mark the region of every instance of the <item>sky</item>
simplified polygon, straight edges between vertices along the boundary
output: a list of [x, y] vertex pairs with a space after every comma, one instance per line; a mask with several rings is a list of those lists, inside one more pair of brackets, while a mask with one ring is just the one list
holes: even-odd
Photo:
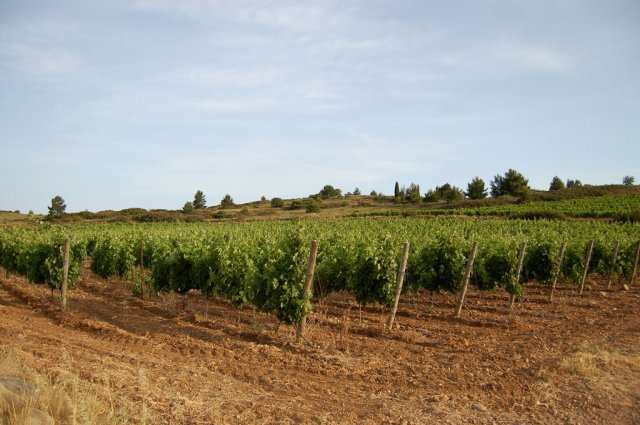
[[252, 0], [125, 0], [95, 1], [0, 0], [0, 209], [45, 212], [52, 196], [63, 195], [69, 211], [119, 209], [130, 207], [179, 209], [200, 188], [212, 206], [228, 193], [238, 202], [275, 197], [299, 197], [318, 192], [326, 183], [351, 191], [392, 193], [394, 182], [419, 184], [423, 190], [448, 182], [463, 187], [476, 175], [488, 181], [512, 167], [527, 175], [533, 188], [546, 188], [554, 175], [594, 184], [619, 183], [624, 175], [640, 176], [640, 2], [636, 0], [587, 1], [471, 0], [467, 1], [387, 0], [286, 1]]

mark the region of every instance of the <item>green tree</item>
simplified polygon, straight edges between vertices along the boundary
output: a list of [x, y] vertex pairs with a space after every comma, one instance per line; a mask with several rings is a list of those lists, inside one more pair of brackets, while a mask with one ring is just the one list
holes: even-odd
[[581, 181], [577, 179], [573, 180], [572, 179], [568, 179], [566, 184], [566, 188], [582, 187], [583, 185]]
[[497, 197], [507, 195], [525, 199], [528, 195], [529, 191], [528, 180], [519, 172], [513, 169], [509, 169], [503, 176], [497, 174], [491, 183], [491, 193], [493, 197]]
[[479, 177], [475, 177], [472, 181], [468, 183], [467, 188], [466, 196], [471, 199], [482, 199], [486, 198], [487, 194], [487, 189], [486, 189], [484, 180]]
[[444, 185], [438, 186], [434, 189], [430, 190], [425, 194], [424, 199], [425, 202], [432, 202], [445, 201], [450, 202], [459, 201], [464, 199], [464, 192], [459, 188], [455, 186], [450, 185], [449, 183], [445, 183]]
[[557, 176], [555, 176], [552, 180], [550, 184], [549, 191], [556, 191], [561, 190], [565, 188], [565, 185], [563, 181]]
[[192, 204], [194, 209], [201, 209], [205, 208], [206, 204], [206, 199], [204, 193], [200, 190], [199, 190], [195, 193], [194, 198], [194, 200]]
[[58, 195], [51, 199], [51, 205], [48, 209], [48, 218], [58, 218], [62, 217], [65, 213], [66, 209], [66, 205], [64, 199]]
[[189, 214], [193, 212], [194, 210], [194, 206], [192, 202], [187, 201], [184, 205], [182, 209], [182, 212], [186, 214]]
[[341, 197], [342, 193], [341, 189], [337, 188], [335, 188], [331, 185], [325, 185], [321, 191], [318, 194], [321, 199], [327, 199], [337, 197]]
[[235, 205], [233, 200], [231, 196], [228, 194], [226, 194], [223, 199], [222, 199], [220, 204], [221, 208], [229, 208], [234, 206]]
[[372, 197], [376, 197], [378, 195], [376, 191], [374, 190], [373, 189], [370, 193], [371, 198]]
[[284, 206], [284, 202], [281, 198], [277, 197], [275, 197], [271, 199], [271, 207], [274, 208], [281, 208]]
[[418, 184], [411, 183], [409, 187], [404, 192], [404, 196], [407, 201], [415, 203], [419, 203], [421, 198], [420, 188]]
[[359, 188], [357, 187], [356, 187], [353, 192], [353, 196], [354, 195], [358, 196], [361, 195], [361, 192]]
[[628, 186], [633, 186], [635, 183], [635, 178], [632, 176], [628, 175], [623, 177], [623, 185]]
[[399, 183], [396, 180], [394, 188], [394, 197], [397, 201], [400, 197], [400, 193], [401, 195]]

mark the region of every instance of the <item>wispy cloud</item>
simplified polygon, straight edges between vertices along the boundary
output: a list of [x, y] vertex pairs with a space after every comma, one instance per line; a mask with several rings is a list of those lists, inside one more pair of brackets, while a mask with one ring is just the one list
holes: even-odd
[[528, 69], [532, 71], [549, 72], [562, 72], [568, 70], [573, 65], [569, 55], [548, 47], [522, 44], [508, 44], [497, 46], [493, 49], [493, 53], [497, 59]]
[[252, 97], [250, 98], [229, 98], [197, 99], [184, 102], [184, 106], [188, 108], [205, 112], [218, 113], [242, 113], [257, 112], [269, 110], [279, 105], [279, 102], [273, 98], [266, 98]]
[[207, 67], [203, 67], [180, 70], [172, 73], [162, 79], [164, 79], [200, 85], [207, 85], [220, 87], [237, 88], [251, 88], [262, 87], [273, 83], [277, 81], [279, 77], [279, 73], [271, 70], [215, 69], [215, 66]]
[[63, 49], [52, 47], [38, 47], [26, 44], [18, 43], [11, 43], [0, 47], [0, 56], [4, 64], [21, 72], [38, 75], [52, 75], [69, 73], [77, 70], [81, 63], [78, 57]]

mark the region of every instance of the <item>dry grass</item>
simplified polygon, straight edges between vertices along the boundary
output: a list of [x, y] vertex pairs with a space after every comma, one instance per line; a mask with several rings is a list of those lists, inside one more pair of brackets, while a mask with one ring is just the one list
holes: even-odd
[[598, 346], [590, 345], [583, 345], [572, 355], [563, 359], [561, 365], [564, 370], [572, 374], [582, 376], [586, 378], [598, 378], [609, 373], [613, 370], [628, 369], [633, 369], [640, 372], [640, 355], [632, 354], [625, 354], [618, 351], [610, 351]]
[[150, 423], [145, 407], [124, 405], [121, 399], [114, 401], [113, 392], [109, 385], [95, 385], [81, 379], [70, 371], [68, 360], [61, 352], [61, 368], [47, 371], [46, 376], [27, 366], [26, 355], [18, 350], [7, 347], [0, 347], [0, 376], [19, 378], [34, 388], [33, 394], [20, 400], [0, 387], [0, 425], [22, 425], [38, 423], [47, 424], [44, 419], [40, 422], [34, 419], [39, 413], [32, 413], [35, 408], [53, 418], [55, 424], [89, 424], [102, 425], [138, 423]]
[[584, 379], [589, 386], [595, 391], [613, 397], [624, 404], [635, 405], [640, 402], [640, 355], [636, 353], [628, 353], [615, 350], [606, 349], [600, 346], [584, 345], [573, 354], [565, 358], [561, 363], [561, 369]]

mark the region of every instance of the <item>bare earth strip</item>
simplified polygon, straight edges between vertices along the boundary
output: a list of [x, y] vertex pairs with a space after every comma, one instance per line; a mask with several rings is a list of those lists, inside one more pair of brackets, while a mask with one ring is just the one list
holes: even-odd
[[388, 313], [375, 305], [360, 310], [352, 298], [338, 293], [316, 305], [309, 324], [306, 343], [296, 344], [291, 328], [278, 325], [273, 318], [249, 309], [236, 309], [221, 300], [207, 300], [197, 294], [164, 296], [141, 300], [132, 295], [127, 282], [101, 279], [84, 269], [81, 284], [70, 292], [69, 311], [63, 315], [47, 288], [29, 284], [23, 279], [0, 272], [0, 344], [32, 369], [54, 380], [62, 374], [72, 374], [93, 391], [110, 412], [121, 410], [118, 422], [207, 424], [216, 423], [310, 423], [419, 424], [423, 423], [518, 424], [640, 424], [640, 318], [637, 312], [640, 294], [637, 287], [625, 292], [618, 286], [608, 292], [597, 279], [580, 299], [572, 288], [561, 286], [553, 305], [547, 302], [547, 287], [527, 285], [525, 297], [509, 316], [506, 293], [470, 291], [461, 319], [453, 319], [455, 297], [447, 294], [403, 295], [396, 320], [400, 326], [390, 333], [382, 329]]

